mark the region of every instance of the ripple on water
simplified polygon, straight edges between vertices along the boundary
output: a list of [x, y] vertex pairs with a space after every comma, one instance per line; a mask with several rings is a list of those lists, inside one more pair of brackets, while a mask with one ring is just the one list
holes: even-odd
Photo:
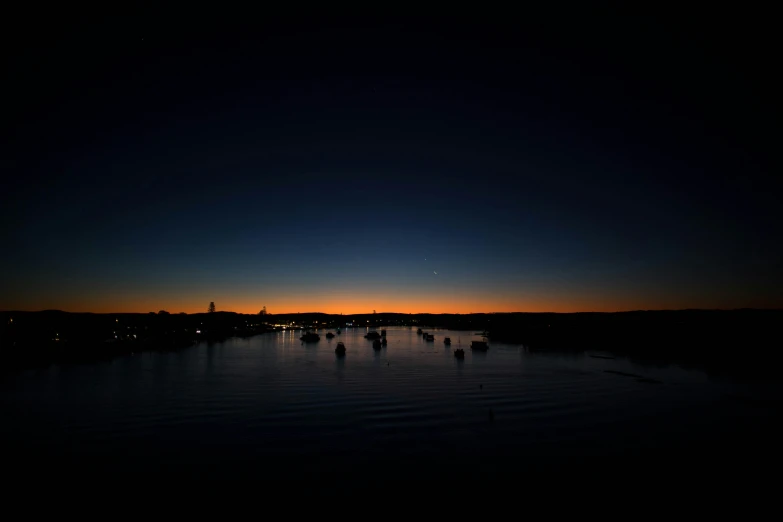
[[[410, 457], [415, 460], [439, 456], [497, 460], [512, 455], [566, 455], [609, 454], [687, 437], [709, 436], [739, 418], [751, 428], [775, 408], [755, 409], [747, 415], [754, 390], [740, 389], [733, 383], [716, 383], [699, 372], [677, 368], [643, 368], [624, 360], [528, 353], [518, 347], [493, 344], [487, 353], [467, 353], [463, 362], [453, 358], [453, 346], [426, 345], [411, 330], [388, 328], [389, 347], [377, 352], [363, 337], [364, 331], [345, 330], [340, 338], [348, 347], [345, 358], [335, 358], [333, 342], [303, 346], [292, 335], [267, 335], [210, 346], [201, 345], [175, 354], [147, 354], [143, 357], [120, 358], [106, 364], [64, 366], [52, 371], [30, 372], [3, 385], [3, 442], [19, 448], [58, 439], [75, 456], [93, 452], [107, 459], [127, 457], [126, 465], [150, 466], [172, 454], [185, 463], [209, 446], [215, 466], [244, 463], [279, 455], [315, 459], [336, 456], [353, 465], [365, 458]], [[444, 331], [437, 334], [461, 340], [460, 346], [467, 347], [471, 335]], [[646, 384], [624, 374], [659, 380], [661, 384]], [[778, 385], [756, 389], [781, 396]], [[751, 398], [744, 401], [720, 399], [728, 395]]]

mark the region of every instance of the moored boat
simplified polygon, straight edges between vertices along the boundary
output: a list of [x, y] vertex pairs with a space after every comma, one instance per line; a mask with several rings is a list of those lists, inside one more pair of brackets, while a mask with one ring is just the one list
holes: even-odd
[[417, 335], [421, 335], [423, 332], [421, 328], [418, 328], [417, 333]]
[[364, 337], [369, 340], [371, 340], [380, 339], [381, 335], [376, 331], [369, 331]]
[[335, 337], [335, 334], [331, 332], [329, 332], [326, 334], [326, 338], [330, 339]]
[[434, 341], [434, 335], [432, 334], [426, 334], [426, 341]]
[[316, 342], [320, 340], [320, 336], [316, 333], [312, 332], [307, 332], [302, 336], [299, 338], [304, 342]]
[[454, 349], [454, 354], [457, 359], [464, 359], [464, 349], [459, 348], [455, 350]]
[[384, 329], [382, 329], [380, 334], [382, 338], [383, 337], [386, 337], [386, 330]]
[[484, 351], [484, 352], [488, 350], [488, 343], [486, 339], [479, 341], [475, 340], [471, 342], [471, 349], [473, 350], [480, 351]]
[[346, 350], [345, 346], [343, 342], [338, 342], [335, 351], [335, 353], [339, 356], [345, 355], [346, 351]]
[[444, 343], [445, 345], [449, 345], [451, 344], [451, 340], [450, 337], [445, 337], [444, 339]]

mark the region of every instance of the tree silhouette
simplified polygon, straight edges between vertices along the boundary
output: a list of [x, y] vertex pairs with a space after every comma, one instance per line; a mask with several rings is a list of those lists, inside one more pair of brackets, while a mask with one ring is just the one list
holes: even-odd
[[267, 314], [267, 310], [265, 305], [259, 313], [259, 315], [265, 315]]
[[214, 302], [210, 302], [208, 309], [209, 314], [210, 313], [214, 313], [215, 311], [215, 306]]

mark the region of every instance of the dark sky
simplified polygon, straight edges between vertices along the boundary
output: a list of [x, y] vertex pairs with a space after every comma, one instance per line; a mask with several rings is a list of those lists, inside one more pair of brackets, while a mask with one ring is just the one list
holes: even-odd
[[276, 18], [221, 29], [124, 21], [52, 26], [29, 22], [5, 39], [5, 93], [2, 153], [0, 309], [95, 311], [203, 311], [211, 300], [221, 309], [255, 313], [264, 305], [272, 312], [447, 312], [616, 310], [703, 307], [783, 307], [783, 227], [779, 173], [780, 116], [772, 28], [763, 15], [701, 13], [631, 15], [576, 13], [554, 17], [522, 16], [384, 20]]

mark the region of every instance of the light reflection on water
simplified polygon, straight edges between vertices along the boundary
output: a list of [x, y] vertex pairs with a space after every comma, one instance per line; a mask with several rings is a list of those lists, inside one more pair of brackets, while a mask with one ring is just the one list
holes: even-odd
[[[33, 370], [2, 380], [2, 438], [4, 445], [18, 448], [17, 461], [78, 462], [124, 470], [247, 471], [261, 463], [282, 473], [295, 461], [297, 470], [324, 471], [338, 465], [345, 470], [372, 463], [451, 462], [458, 456], [463, 467], [523, 461], [553, 462], [574, 457], [641, 455], [680, 451], [712, 451], [710, 446], [745, 436], [742, 426], [756, 433], [780, 412], [752, 401], [757, 398], [781, 399], [778, 383], [745, 383], [710, 378], [703, 372], [672, 367], [643, 366], [624, 359], [593, 358], [585, 354], [528, 353], [523, 347], [491, 343], [488, 353], [470, 352], [471, 332], [435, 331], [435, 342], [426, 342], [411, 328], [387, 328], [389, 345], [377, 352], [363, 336], [366, 329], [347, 329], [337, 338], [309, 344], [299, 342], [300, 332], [289, 331], [195, 347], [174, 353], [144, 353], [100, 363]], [[347, 355], [339, 359], [333, 351], [338, 341], [346, 343]], [[466, 348], [465, 361], [455, 359], [452, 349]], [[452, 337], [452, 347], [443, 345], [444, 336]]]

